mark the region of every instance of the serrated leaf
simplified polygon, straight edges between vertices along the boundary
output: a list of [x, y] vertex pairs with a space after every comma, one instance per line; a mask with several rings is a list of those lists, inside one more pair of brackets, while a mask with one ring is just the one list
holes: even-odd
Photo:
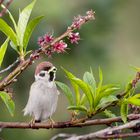
[[9, 95], [5, 92], [0, 92], [0, 96], [3, 101], [5, 104], [9, 112], [12, 116], [14, 115], [15, 105], [13, 101]]
[[73, 74], [62, 67], [61, 67], [66, 74], [67, 77], [70, 81], [75, 93], [76, 97], [76, 104], [79, 105], [80, 103], [80, 95], [79, 88], [77, 84], [70, 79], [75, 78], [76, 78]]
[[88, 72], [85, 72], [83, 78], [84, 82], [85, 82], [91, 86], [94, 92], [95, 95], [96, 87], [96, 82], [94, 77], [92, 73]]
[[56, 81], [56, 83], [64, 93], [69, 101], [70, 105], [73, 105], [74, 104], [74, 100], [73, 95], [69, 87], [65, 84], [61, 82]]
[[24, 35], [28, 21], [33, 8], [36, 1], [34, 0], [32, 3], [27, 6], [21, 11], [19, 15], [18, 26], [18, 37], [20, 41], [20, 46], [23, 47], [23, 41]]
[[38, 17], [37, 17], [30, 21], [26, 28], [24, 35], [23, 44], [24, 48], [24, 52], [26, 52], [26, 49], [31, 35], [34, 29], [37, 25], [42, 19], [44, 16], [40, 16]]
[[114, 101], [117, 101], [119, 99], [115, 96], [111, 95], [107, 96], [102, 98], [97, 106], [97, 108], [99, 108], [103, 107], [108, 104]]
[[72, 78], [74, 79], [70, 79], [77, 84], [82, 90], [83, 92], [86, 96], [88, 100], [89, 104], [92, 109], [93, 105], [93, 97], [92, 93], [88, 84], [78, 78]]
[[0, 67], [2, 63], [5, 55], [5, 51], [6, 52], [9, 40], [9, 38], [7, 38], [5, 42], [4, 42], [0, 48]]
[[124, 123], [128, 122], [127, 121], [128, 108], [128, 104], [125, 102], [124, 101], [121, 105], [121, 107], [120, 112], [121, 110], [120, 114], [121, 112], [121, 117]]
[[70, 106], [66, 108], [69, 110], [76, 110], [84, 112], [87, 112], [88, 111], [86, 107], [82, 105], [78, 106]]
[[9, 25], [2, 19], [0, 19], [0, 29], [8, 38], [9, 36], [9, 38], [15, 45], [16, 47], [17, 45], [17, 38], [15, 33]]

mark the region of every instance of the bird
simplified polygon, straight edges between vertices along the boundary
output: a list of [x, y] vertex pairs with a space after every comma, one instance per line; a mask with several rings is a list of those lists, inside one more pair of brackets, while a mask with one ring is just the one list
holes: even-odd
[[27, 104], [24, 109], [24, 116], [27, 115], [29, 115], [33, 117], [32, 123], [37, 123], [48, 120], [49, 118], [54, 124], [54, 122], [51, 117], [52, 117], [52, 115], [56, 110], [58, 99], [59, 92], [57, 89], [55, 82], [57, 68], [50, 62], [46, 61], [44, 61], [37, 65], [35, 72], [35, 81], [31, 86], [28, 100]]

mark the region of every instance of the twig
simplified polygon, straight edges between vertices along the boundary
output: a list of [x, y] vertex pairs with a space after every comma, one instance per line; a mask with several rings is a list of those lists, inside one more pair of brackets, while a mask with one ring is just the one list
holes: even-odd
[[58, 134], [51, 138], [50, 140], [55, 140], [59, 138], [67, 138], [77, 136], [74, 134], [69, 134], [62, 133]]
[[[53, 126], [53, 128], [63, 128], [78, 127], [82, 127], [94, 125], [106, 125], [111, 124], [115, 122], [122, 122], [122, 121], [121, 117], [115, 117], [115, 118], [99, 119], [85, 121], [84, 123], [78, 123], [76, 124], [71, 121], [61, 122], [56, 122]], [[0, 122], [0, 128], [13, 128], [28, 129], [40, 129], [38, 128], [44, 129], [48, 129], [52, 128], [52, 124], [49, 124], [44, 122], [40, 123], [35, 123], [32, 127], [29, 123], [21, 122]], [[128, 120], [130, 121], [138, 119], [140, 119], [140, 114], [131, 114], [129, 115], [128, 116]]]
[[[105, 129], [92, 133], [84, 135], [72, 137], [65, 140], [92, 140], [94, 138], [102, 138], [106, 139], [110, 137], [110, 136], [113, 137], [110, 135], [114, 135], [114, 133], [117, 133], [124, 129], [128, 129], [136, 127], [140, 122], [140, 119], [136, 120], [135, 120], [119, 126], [111, 127]], [[116, 138], [119, 138], [119, 134], [115, 134], [115, 139]], [[140, 133], [138, 131], [137, 135], [138, 137]], [[123, 137], [127, 136], [128, 135], [123, 135]], [[136, 133], [132, 134], [135, 135], [136, 135]]]
[[6, 68], [0, 71], [0, 75], [1, 74], [9, 70], [15, 66], [15, 65], [19, 63], [20, 60], [18, 59], [15, 61], [10, 65]]
[[[5, 8], [0, 12], [0, 17], [2, 17], [6, 12], [9, 6], [12, 2], [14, 0], [9, 0], [6, 4]], [[0, 1], [0, 3], [1, 1], [0, 6], [4, 0]]]
[[2, 4], [4, 0], [0, 0], [0, 6]]
[[117, 134], [106, 136], [97, 137], [100, 139], [109, 139], [122, 138], [130, 137], [135, 136], [140, 136], [140, 132], [136, 132], [132, 133], [127, 133], [121, 134]]

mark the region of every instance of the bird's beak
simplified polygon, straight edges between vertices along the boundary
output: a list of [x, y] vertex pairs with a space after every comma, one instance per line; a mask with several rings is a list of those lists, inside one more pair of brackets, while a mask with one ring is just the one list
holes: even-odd
[[52, 72], [56, 73], [57, 69], [57, 68], [53, 66], [48, 72], [48, 73]]

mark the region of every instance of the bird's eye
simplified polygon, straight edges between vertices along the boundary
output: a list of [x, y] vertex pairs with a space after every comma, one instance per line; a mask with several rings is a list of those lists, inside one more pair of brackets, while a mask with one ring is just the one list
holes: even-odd
[[57, 69], [55, 68], [53, 69], [54, 73]]
[[45, 73], [40, 73], [39, 76], [44, 77], [45, 75]]

